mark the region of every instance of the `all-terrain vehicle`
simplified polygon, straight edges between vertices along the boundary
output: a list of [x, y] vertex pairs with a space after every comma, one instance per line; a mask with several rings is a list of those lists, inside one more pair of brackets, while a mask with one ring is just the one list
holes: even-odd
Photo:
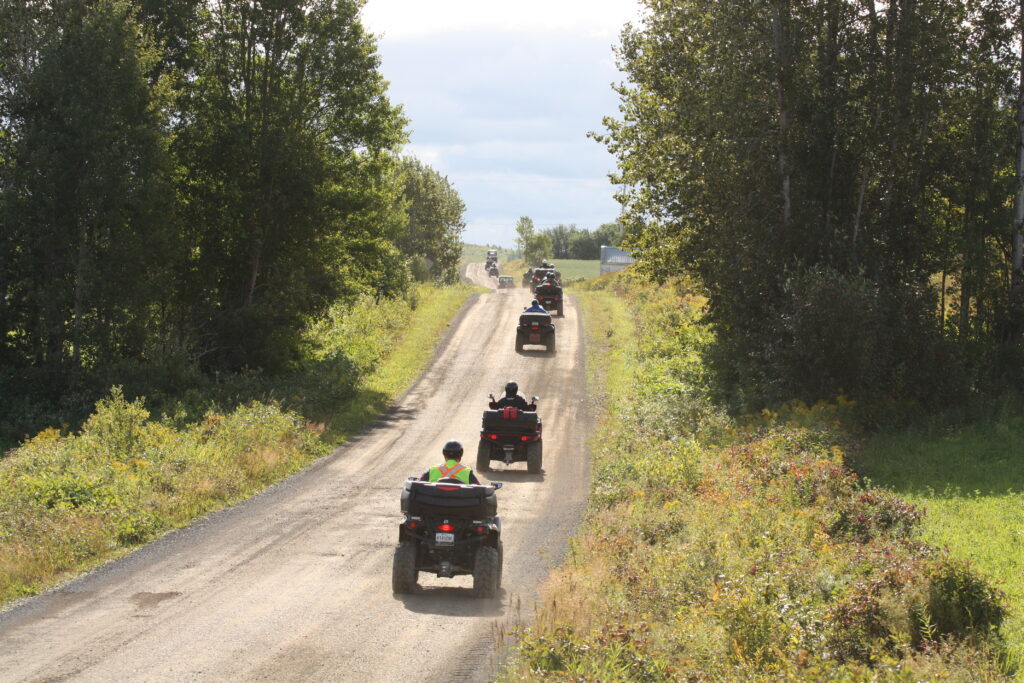
[[543, 308], [549, 311], [557, 311], [558, 316], [564, 316], [564, 303], [562, 287], [557, 284], [554, 280], [550, 279], [540, 284], [536, 289], [535, 294], [537, 300]]
[[543, 345], [546, 351], [555, 352], [555, 328], [550, 314], [537, 312], [524, 312], [520, 316], [516, 332], [515, 348], [517, 352], [523, 351], [525, 345]]
[[496, 263], [498, 259], [498, 255], [497, 250], [488, 250], [486, 254], [486, 261], [488, 265], [493, 262]]
[[528, 473], [541, 473], [543, 456], [542, 423], [535, 409], [538, 397], [534, 396], [530, 405], [524, 410], [512, 407], [498, 408], [493, 395], [489, 395], [489, 410], [484, 411], [482, 421], [481, 437], [478, 449], [476, 469], [483, 472], [490, 471], [491, 460], [500, 460], [507, 465], [517, 462], [526, 462]]
[[533, 270], [530, 286], [531, 287], [531, 291], [536, 292], [537, 288], [548, 279], [548, 274], [553, 274], [556, 282], [561, 287], [561, 278], [560, 273], [553, 268], [538, 267]]
[[411, 478], [405, 482], [401, 500], [401, 509], [405, 517], [399, 528], [399, 540], [393, 559], [392, 587], [394, 593], [410, 593], [416, 589], [419, 571], [431, 572], [442, 578], [468, 574], [473, 576], [473, 595], [488, 598], [496, 596], [501, 584], [503, 553], [501, 539], [501, 521], [497, 514], [496, 490], [502, 487], [501, 482], [485, 485], [466, 485], [454, 479], [443, 479], [437, 482], [425, 482]]
[[496, 263], [493, 262], [488, 265], [487, 270], [489, 276], [494, 277], [499, 277], [499, 269]]
[[500, 275], [498, 278], [498, 288], [501, 289], [510, 288], [514, 288], [514, 277], [507, 275]]

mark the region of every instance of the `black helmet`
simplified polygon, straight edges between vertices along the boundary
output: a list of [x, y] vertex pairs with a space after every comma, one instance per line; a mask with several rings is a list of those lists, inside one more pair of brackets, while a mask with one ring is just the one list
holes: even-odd
[[531, 305], [537, 306], [538, 304], [539, 306], [539, 302], [537, 299], [533, 299], [535, 300], [532, 300]]
[[455, 440], [450, 440], [444, 444], [442, 451], [443, 455], [447, 458], [457, 459], [461, 459], [464, 451], [462, 444]]
[[510, 397], [515, 396], [518, 392], [518, 384], [514, 381], [509, 381], [505, 386], [506, 395]]

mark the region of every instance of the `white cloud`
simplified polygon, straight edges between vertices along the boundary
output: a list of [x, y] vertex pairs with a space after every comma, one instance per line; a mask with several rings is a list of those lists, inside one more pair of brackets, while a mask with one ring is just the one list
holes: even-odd
[[375, 33], [382, 33], [389, 39], [417, 35], [444, 33], [461, 30], [481, 30], [494, 29], [534, 31], [538, 30], [569, 29], [585, 35], [601, 36], [617, 34], [623, 24], [636, 19], [638, 12], [638, 0], [517, 0], [513, 2], [490, 0], [369, 0], [363, 10], [364, 23]]

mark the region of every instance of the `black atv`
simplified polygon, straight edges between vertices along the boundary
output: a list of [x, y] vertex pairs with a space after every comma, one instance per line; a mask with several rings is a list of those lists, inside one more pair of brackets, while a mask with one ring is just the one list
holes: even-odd
[[517, 462], [527, 462], [527, 472], [534, 474], [541, 472], [543, 455], [542, 424], [536, 410], [537, 396], [533, 397], [533, 402], [525, 410], [509, 407], [498, 409], [493, 395], [489, 395], [490, 401], [489, 410], [483, 412], [481, 435], [477, 457], [476, 470], [485, 472], [490, 470], [491, 460], [500, 460], [507, 465]]
[[489, 276], [494, 277], [499, 277], [499, 269], [496, 263], [490, 263], [487, 269]]
[[530, 286], [532, 292], [536, 292], [538, 288], [547, 280], [549, 274], [553, 275], [558, 286], [561, 286], [561, 280], [560, 273], [556, 270], [552, 268], [535, 268], [532, 275]]
[[520, 316], [516, 332], [515, 348], [517, 352], [522, 351], [525, 345], [543, 345], [548, 352], [555, 352], [555, 329], [549, 313], [525, 312]]
[[487, 598], [494, 597], [500, 589], [503, 559], [500, 518], [497, 514], [496, 490], [502, 487], [501, 482], [486, 485], [467, 485], [451, 478], [429, 483], [410, 478], [405, 484], [401, 499], [401, 510], [406, 516], [399, 529], [399, 541], [393, 560], [392, 587], [394, 593], [411, 593], [417, 588], [418, 572], [423, 571], [435, 573], [439, 577], [448, 578], [460, 575], [473, 575], [473, 596]]
[[535, 296], [542, 307], [549, 311], [557, 311], [558, 316], [564, 316], [564, 310], [563, 306], [564, 302], [562, 288], [549, 280], [544, 282], [536, 288]]

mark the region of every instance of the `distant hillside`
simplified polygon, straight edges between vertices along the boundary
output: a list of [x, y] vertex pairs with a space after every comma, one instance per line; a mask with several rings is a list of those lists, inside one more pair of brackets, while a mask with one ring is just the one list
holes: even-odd
[[490, 249], [497, 249], [498, 252], [499, 262], [506, 262], [520, 256], [519, 252], [501, 247], [497, 247], [490, 245], [479, 245], [462, 243], [462, 263], [484, 262], [486, 258], [486, 252]]

